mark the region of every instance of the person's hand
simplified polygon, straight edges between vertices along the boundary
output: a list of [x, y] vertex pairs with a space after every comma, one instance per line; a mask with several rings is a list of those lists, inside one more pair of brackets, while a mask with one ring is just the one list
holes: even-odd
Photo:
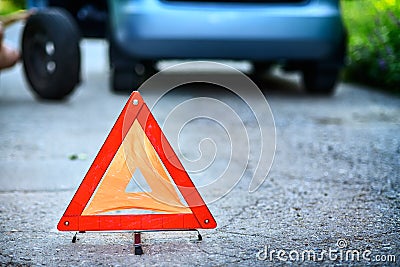
[[16, 22], [21, 20], [25, 20], [36, 11], [33, 9], [31, 10], [19, 11], [14, 13], [3, 16], [0, 16], [0, 22], [2, 23], [3, 27], [4, 28], [5, 28]]
[[19, 60], [20, 56], [19, 52], [16, 50], [11, 48], [4, 44], [3, 40], [4, 36], [4, 27], [2, 22], [0, 20], [0, 70], [4, 69], [9, 68], [15, 65], [18, 60]]
[[5, 28], [13, 23], [18, 21], [27, 19], [34, 11], [22, 11], [8, 15], [0, 17], [0, 70], [12, 67], [16, 64], [20, 57], [20, 53], [16, 50], [9, 47], [3, 42], [4, 36], [4, 32]]

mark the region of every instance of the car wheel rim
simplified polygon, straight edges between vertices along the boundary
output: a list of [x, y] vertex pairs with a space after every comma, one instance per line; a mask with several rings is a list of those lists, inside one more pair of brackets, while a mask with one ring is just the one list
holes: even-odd
[[54, 43], [46, 37], [44, 33], [40, 33], [34, 35], [31, 41], [30, 49], [31, 53], [31, 58], [30, 58], [33, 69], [38, 78], [43, 79], [49, 78], [56, 70], [57, 66], [54, 56], [55, 56], [56, 49]]

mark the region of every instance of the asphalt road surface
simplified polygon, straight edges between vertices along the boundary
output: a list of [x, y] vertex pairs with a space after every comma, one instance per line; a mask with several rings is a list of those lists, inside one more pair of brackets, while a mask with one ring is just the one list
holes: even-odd
[[[99, 265], [251, 265], [283, 264], [287, 261], [295, 263], [312, 264], [316, 261], [328, 265], [396, 265], [400, 258], [400, 204], [400, 98], [369, 88], [342, 83], [333, 97], [311, 97], [303, 94], [296, 75], [284, 76], [277, 72], [258, 83], [272, 111], [276, 129], [276, 144], [274, 140], [275, 129], [269, 123], [259, 125], [252, 110], [260, 110], [260, 117], [268, 118], [270, 113], [257, 93], [250, 90], [241, 96], [249, 101], [250, 106], [220, 87], [195, 84], [180, 87], [166, 95], [153, 110], [155, 115], [201, 193], [218, 223], [218, 228], [211, 230], [200, 230], [204, 241], [196, 242], [196, 232], [143, 232], [143, 256], [134, 255], [133, 233], [92, 233], [78, 234], [78, 242], [70, 243], [74, 233], [57, 231], [56, 225], [93, 160], [129, 96], [125, 94], [118, 95], [110, 93], [108, 80], [107, 43], [100, 41], [86, 40], [82, 42], [83, 64], [83, 82], [68, 100], [61, 102], [38, 101], [32, 94], [24, 78], [21, 65], [0, 73], [0, 265], [94, 266]], [[208, 186], [226, 170], [228, 165], [231, 174], [239, 175], [232, 185]], [[163, 93], [162, 81], [158, 86], [142, 92], [144, 99], [152, 101]], [[249, 185], [260, 167], [265, 169], [255, 179], [268, 175], [256, 192], [249, 192]], [[21, 25], [17, 25], [7, 31], [7, 37], [11, 43], [18, 43]], [[260, 133], [266, 134], [263, 149], [268, 154], [259, 162], [262, 137]], [[189, 109], [192, 117], [199, 113], [201, 118], [185, 121]], [[268, 173], [268, 157], [275, 153], [274, 161]], [[246, 130], [245, 141], [239, 129], [244, 125]], [[171, 79], [188, 74], [178, 71]], [[220, 106], [214, 106], [210, 99], [216, 99]], [[186, 102], [186, 108], [178, 109]]]

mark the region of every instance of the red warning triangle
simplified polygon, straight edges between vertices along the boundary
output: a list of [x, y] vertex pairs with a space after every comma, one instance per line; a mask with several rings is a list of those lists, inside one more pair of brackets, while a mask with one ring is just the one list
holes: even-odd
[[[163, 133], [147, 106], [138, 92], [134, 92], [129, 99], [106, 140], [58, 224], [57, 228], [61, 231], [103, 231], [126, 230], [177, 230], [207, 228], [216, 228], [216, 222]], [[131, 182], [133, 173], [141, 173], [146, 183], [146, 187], [151, 189], [144, 192], [130, 192], [127, 188]], [[178, 195], [178, 190], [186, 203], [182, 202]]]

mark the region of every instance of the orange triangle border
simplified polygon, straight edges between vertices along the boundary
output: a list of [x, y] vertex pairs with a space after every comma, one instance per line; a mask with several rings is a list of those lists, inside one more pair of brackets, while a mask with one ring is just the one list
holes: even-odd
[[[139, 92], [135, 91], [131, 95], [104, 143], [60, 220], [57, 226], [58, 231], [88, 231], [153, 230], [155, 231], [162, 230], [212, 229], [216, 227], [217, 223], [202, 198], [159, 126], [154, 117], [142, 98]], [[83, 211], [90, 200], [126, 135], [135, 120], [138, 120], [145, 133], [165, 167], [167, 171], [191, 210], [192, 214], [148, 214], [126, 215], [82, 215]]]

